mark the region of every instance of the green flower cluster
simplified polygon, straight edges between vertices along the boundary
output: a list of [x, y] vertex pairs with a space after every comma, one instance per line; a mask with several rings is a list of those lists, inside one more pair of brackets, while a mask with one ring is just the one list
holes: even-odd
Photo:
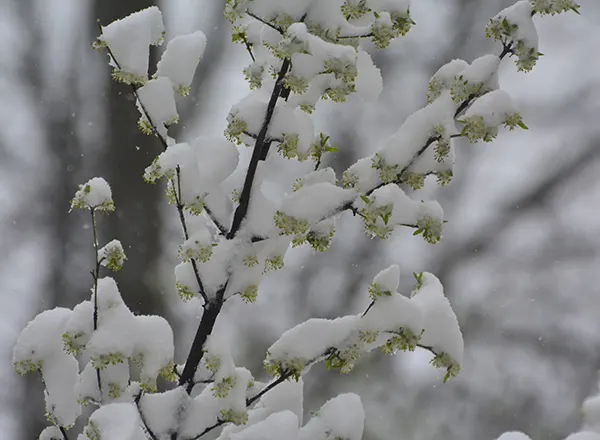
[[224, 133], [225, 137], [231, 142], [233, 142], [239, 145], [243, 143], [241, 139], [241, 135], [246, 131], [248, 127], [246, 121], [240, 118], [234, 113], [230, 113], [227, 118], [228, 124], [226, 129]]
[[112, 199], [108, 198], [102, 201], [100, 204], [92, 206], [87, 200], [87, 196], [91, 193], [92, 189], [89, 183], [79, 185], [79, 189], [76, 193], [70, 204], [72, 209], [80, 209], [84, 210], [86, 209], [103, 212], [111, 212], [115, 210], [115, 206]]
[[431, 244], [437, 244], [441, 240], [442, 236], [443, 225], [442, 222], [430, 216], [426, 215], [417, 221], [417, 229], [412, 235], [422, 235], [427, 242]]
[[443, 353], [436, 354], [430, 362], [434, 367], [439, 368], [446, 368], [447, 372], [444, 378], [444, 384], [450, 377], [455, 377], [459, 374], [461, 369], [460, 365], [455, 362], [447, 353]]
[[374, 157], [372, 159], [372, 167], [378, 170], [380, 178], [384, 184], [394, 183], [397, 180], [399, 172], [399, 166], [396, 164], [388, 164], [383, 156], [379, 153], [375, 153]]
[[234, 388], [236, 384], [235, 378], [231, 377], [225, 377], [220, 381], [213, 384], [213, 396], [217, 398], [224, 398], [228, 396], [230, 390]]
[[212, 246], [200, 246], [199, 240], [194, 242], [195, 246], [183, 246], [180, 248], [179, 255], [180, 259], [184, 262], [190, 261], [191, 259], [204, 263], [209, 262], [213, 252]]
[[381, 239], [387, 238], [393, 231], [393, 225], [388, 224], [393, 211], [393, 205], [391, 204], [379, 206], [367, 196], [360, 196], [364, 203], [364, 207], [360, 210], [364, 223], [365, 230], [368, 235], [372, 237], [377, 237]]
[[417, 335], [409, 329], [403, 327], [392, 333], [394, 334], [391, 338], [387, 340], [386, 344], [381, 348], [382, 352], [389, 354], [393, 354], [399, 351], [414, 351], [417, 345], [421, 338], [421, 334]]
[[371, 283], [368, 288], [369, 297], [370, 297], [372, 301], [376, 301], [379, 297], [386, 296], [392, 296], [392, 292], [388, 290], [384, 290], [378, 283]]
[[222, 409], [220, 412], [221, 418], [220, 418], [223, 422], [228, 423], [232, 423], [236, 425], [245, 425], [248, 421], [248, 413], [244, 411], [245, 412], [238, 412], [231, 409]]
[[571, 0], [530, 0], [534, 13], [539, 13], [542, 15], [547, 15], [545, 14], [554, 15], [559, 14], [565, 12], [572, 11], [579, 14], [580, 5]]
[[127, 258], [124, 252], [124, 250], [120, 242], [116, 240], [113, 240], [102, 248], [99, 252], [99, 257], [102, 265], [106, 267], [110, 270], [115, 272], [120, 270], [123, 266], [124, 262]]

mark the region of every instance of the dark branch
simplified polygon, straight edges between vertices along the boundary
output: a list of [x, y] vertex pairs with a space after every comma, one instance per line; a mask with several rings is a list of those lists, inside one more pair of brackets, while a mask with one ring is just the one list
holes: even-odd
[[[176, 200], [176, 204], [180, 219], [184, 235], [185, 240], [189, 240], [189, 234], [184, 214], [184, 206], [182, 202], [181, 181], [180, 167], [178, 166], [176, 167], [177, 179], [177, 189], [175, 192]], [[198, 266], [196, 260], [192, 258], [191, 262], [196, 280], [198, 285], [200, 294], [204, 300], [205, 304], [208, 302], [208, 298], [205, 292], [203, 284], [199, 273]]]
[[204, 345], [208, 337], [212, 332], [214, 326], [223, 304], [223, 297], [226, 286], [223, 286], [217, 293], [217, 298], [205, 304], [204, 311], [202, 317], [192, 344], [182, 373], [179, 379], [179, 386], [186, 386], [186, 391], [190, 394], [195, 384], [194, 377], [198, 366], [204, 354]]
[[218, 420], [215, 424], [208, 427], [202, 432], [196, 436], [190, 439], [191, 440], [196, 440], [200, 438], [215, 429], [221, 426], [226, 423], [226, 422], [222, 420]]
[[[268, 385], [264, 388], [256, 395], [246, 400], [246, 406], [248, 407], [261, 398], [262, 396], [275, 387], [284, 382], [292, 376], [292, 372], [286, 372], [279, 377], [279, 378]], [[197, 440], [208, 433], [226, 423], [226, 422], [222, 420], [218, 420], [216, 423], [208, 427], [198, 435], [189, 440]]]
[[269, 102], [267, 108], [265, 118], [255, 144], [254, 150], [249, 165], [241, 195], [239, 205], [235, 212], [231, 229], [227, 235], [227, 239], [231, 239], [235, 236], [247, 214], [249, 207], [252, 188], [258, 164], [262, 157], [266, 157], [270, 144], [267, 140], [267, 134], [275, 109], [278, 100], [284, 89], [283, 80], [290, 67], [290, 60], [286, 58], [283, 62], [280, 70]]
[[63, 437], [63, 440], [69, 440], [66, 430], [63, 426], [59, 426], [59, 429]]
[[284, 34], [284, 30], [280, 27], [269, 22], [258, 16], [253, 13], [246, 11], [246, 14], [251, 17], [271, 28], [283, 35]]
[[262, 397], [262, 396], [275, 387], [284, 382], [292, 376], [292, 374], [290, 371], [286, 371], [276, 380], [272, 382], [264, 388], [258, 393], [254, 396], [246, 400], [246, 407], [251, 405]]
[[138, 410], [139, 415], [145, 430], [152, 440], [158, 440], [157, 436], [156, 436], [148, 426], [146, 419], [140, 407], [140, 400], [142, 395], [141, 391], [136, 397], [135, 399], [135, 403]]

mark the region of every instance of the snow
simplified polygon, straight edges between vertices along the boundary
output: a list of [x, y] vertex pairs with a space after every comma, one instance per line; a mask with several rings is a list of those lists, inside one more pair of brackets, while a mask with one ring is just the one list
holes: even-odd
[[373, 280], [373, 284], [380, 286], [382, 290], [387, 291], [391, 293], [397, 293], [398, 288], [400, 280], [400, 268], [396, 263], [378, 273]]
[[300, 431], [299, 436], [299, 440], [324, 440], [332, 438], [338, 438], [346, 440], [361, 440], [363, 435], [365, 415], [360, 397], [356, 394], [348, 393], [339, 395], [325, 403], [318, 412]]
[[156, 75], [159, 77], [167, 77], [171, 80], [175, 91], [179, 90], [184, 92], [190, 88], [198, 62], [200, 61], [204, 53], [206, 46], [206, 36], [200, 30], [190, 34], [175, 37], [168, 42], [166, 49], [157, 65], [157, 70]]
[[221, 408], [219, 399], [213, 395], [213, 390], [208, 387], [193, 399], [189, 399], [186, 410], [182, 416], [179, 434], [181, 438], [192, 438], [198, 435], [210, 426], [214, 425], [217, 421], [220, 415]]
[[172, 390], [160, 393], [146, 394], [140, 398], [139, 407], [148, 425], [148, 428], [159, 438], [167, 438], [169, 434], [179, 428], [180, 417], [185, 411], [189, 404], [190, 398], [183, 387], [178, 387]]
[[517, 431], [513, 432], [507, 432], [501, 435], [497, 440], [531, 440], [530, 437], [529, 437], [521, 432], [515, 432]]
[[45, 385], [45, 392], [46, 408], [48, 412], [60, 426], [71, 426], [80, 414], [81, 410], [76, 398], [75, 387], [79, 379], [79, 370], [77, 360], [63, 350], [62, 335], [72, 311], [64, 308], [55, 308], [43, 312], [36, 316], [22, 331], [13, 350], [13, 363], [16, 371], [22, 374], [39, 370]]
[[[378, 189], [373, 192], [371, 198], [374, 202], [375, 206], [381, 206], [392, 205], [393, 209], [387, 225], [416, 225], [423, 217], [428, 216], [434, 219], [441, 224], [443, 220], [443, 210], [437, 201], [417, 201], [413, 200], [400, 188], [394, 184], [389, 184]], [[364, 206], [365, 202], [361, 199], [358, 203], [358, 206]]]
[[196, 280], [194, 270], [191, 261], [179, 263], [175, 268], [175, 278], [176, 284], [182, 288], [184, 288], [189, 292], [194, 293], [198, 291], [199, 287]]
[[456, 317], [447, 298], [445, 297], [441, 283], [435, 276], [429, 273], [424, 273], [422, 277], [422, 287], [414, 293], [411, 300], [420, 306], [423, 313], [424, 325], [423, 323], [424, 332], [421, 339], [420, 344], [433, 348], [434, 352], [438, 354], [445, 353], [449, 355], [458, 365], [462, 364], [464, 347], [464, 344], [461, 331]]
[[596, 431], [600, 431], [600, 395], [597, 395], [590, 397], [584, 401], [582, 408], [586, 428]]
[[98, 39], [109, 47], [122, 72], [132, 75], [137, 78], [147, 79], [149, 55], [149, 46], [160, 43], [164, 30], [161, 11], [154, 6], [134, 13], [122, 19], [113, 22], [107, 26], [102, 26], [102, 34]]
[[170, 79], [166, 77], [159, 77], [149, 81], [137, 90], [138, 97], [143, 107], [140, 111], [143, 117], [149, 117], [151, 124], [158, 128], [163, 124], [169, 125], [178, 121], [179, 116], [177, 112], [175, 99], [173, 91], [174, 86]]
[[327, 182], [331, 184], [335, 184], [337, 180], [335, 172], [332, 168], [329, 167], [314, 171], [308, 173], [302, 177], [302, 186], [308, 186], [319, 183], [323, 183]]
[[376, 101], [380, 95], [383, 89], [383, 81], [380, 70], [374, 65], [370, 55], [366, 52], [362, 50], [359, 50], [357, 56], [357, 76], [355, 82], [356, 92], [366, 101]]
[[[174, 353], [173, 333], [168, 323], [164, 318], [156, 316], [135, 316], [126, 306], [113, 279], [109, 277], [98, 279], [98, 329], [89, 335], [89, 341], [86, 346], [86, 353], [98, 362], [103, 362], [106, 356], [117, 355], [126, 358], [141, 356], [141, 376], [144, 383], [150, 386], [154, 386], [156, 378], [160, 370], [172, 361]], [[79, 316], [67, 326], [66, 330], [73, 334], [74, 329], [83, 330]], [[92, 320], [91, 313], [86, 319]]]
[[303, 402], [302, 392], [303, 388], [303, 382], [301, 378], [297, 381], [286, 381], [275, 387], [263, 395], [255, 407], [248, 412], [248, 422], [243, 426], [229, 425], [224, 428], [218, 440], [232, 440], [232, 435], [260, 422], [264, 420], [272, 414], [284, 411], [290, 411], [296, 415], [299, 424], [302, 420], [303, 410], [302, 406]]
[[195, 154], [198, 165], [203, 181], [207, 182], [207, 186], [211, 187], [221, 183], [231, 175], [237, 168], [239, 161], [239, 150], [234, 144], [221, 137], [198, 137], [192, 142], [191, 146]]
[[460, 75], [465, 80], [471, 83], [479, 83], [484, 85], [484, 90], [493, 90], [498, 88], [498, 71], [500, 64], [500, 58], [492, 54], [486, 54], [474, 60], [470, 66], [466, 67]]
[[198, 270], [206, 293], [211, 299], [215, 296], [220, 287], [226, 284], [230, 270], [230, 264], [235, 255], [236, 243], [234, 240], [228, 240], [223, 237], [219, 237], [215, 247], [213, 245], [213, 252], [210, 261], [198, 264]]
[[465, 113], [463, 117], [467, 118], [475, 116], [482, 116], [487, 127], [497, 127], [505, 122], [508, 115], [517, 113], [518, 109], [510, 95], [506, 92], [502, 90], [496, 90], [482, 96], [473, 102], [473, 103]]
[[112, 240], [103, 247], [98, 251], [98, 258], [102, 266], [107, 267], [107, 266], [112, 270], [117, 270], [121, 268], [126, 258], [121, 242], [118, 240]]
[[49, 426], [44, 429], [40, 434], [38, 440], [63, 440], [63, 436], [58, 427], [54, 426]]
[[349, 189], [344, 189], [327, 182], [323, 182], [304, 186], [294, 193], [289, 196], [282, 204], [281, 210], [288, 215], [295, 218], [307, 220], [311, 224], [316, 223], [330, 215], [336, 208], [351, 202], [356, 198], [356, 191]]
[[315, 318], [310, 319], [287, 331], [268, 349], [267, 361], [276, 363], [280, 362], [284, 365], [291, 361], [297, 362], [304, 366], [324, 356], [328, 349], [334, 347], [341, 347], [355, 335], [359, 318], [354, 315], [332, 320]]
[[517, 25], [516, 33], [514, 36], [514, 41], [523, 41], [527, 48], [532, 48], [537, 52], [538, 48], [539, 38], [532, 17], [532, 6], [530, 0], [520, 0], [511, 6], [507, 7], [496, 15], [493, 20], [505, 18], [509, 23]]
[[107, 181], [100, 177], [95, 177], [79, 187], [79, 189], [75, 194], [73, 201], [71, 203], [71, 208], [86, 209], [101, 209], [109, 206], [113, 204], [111, 189]]
[[[132, 403], [112, 403], [114, 404], [105, 405], [96, 410], [90, 417], [88, 425], [84, 430], [83, 440], [94, 440], [97, 438], [104, 438], [114, 440], [145, 440], [146, 437], [142, 429], [139, 414], [137, 408]], [[84, 435], [89, 431], [93, 435]]]
[[569, 435], [565, 440], [600, 440], [600, 434], [594, 432], [582, 431], [584, 432], [580, 432], [573, 434]]
[[279, 440], [283, 439], [290, 440], [294, 440], [298, 438], [298, 420], [296, 415], [290, 411], [282, 411], [271, 415], [264, 420], [256, 424], [250, 426], [238, 432], [231, 435], [230, 440]]
[[442, 96], [432, 103], [408, 117], [399, 129], [396, 134], [383, 144], [380, 153], [387, 163], [391, 165], [396, 165], [400, 170], [409, 165], [412, 159], [416, 154], [427, 142], [435, 126], [443, 123], [443, 119], [447, 114], [452, 112], [454, 106], [451, 100]]
[[360, 327], [362, 330], [375, 331], [397, 331], [401, 328], [405, 328], [411, 330], [415, 335], [419, 335], [424, 327], [423, 313], [419, 304], [412, 300], [400, 294], [395, 293], [390, 296], [383, 295], [377, 299], [369, 311], [364, 315], [360, 321]]

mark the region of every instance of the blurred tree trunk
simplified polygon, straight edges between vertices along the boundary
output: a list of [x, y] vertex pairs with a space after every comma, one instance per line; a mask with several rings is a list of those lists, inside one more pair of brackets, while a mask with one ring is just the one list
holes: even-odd
[[[94, 172], [105, 177], [112, 187], [113, 196], [117, 209], [115, 214], [101, 220], [99, 224], [108, 226], [101, 229], [101, 239], [105, 242], [115, 238], [121, 240], [128, 259], [122, 272], [115, 277], [126, 302], [134, 313], [153, 314], [164, 314], [165, 302], [161, 292], [157, 291], [155, 281], [152, 277], [154, 266], [160, 254], [160, 233], [161, 229], [158, 200], [161, 196], [160, 186], [147, 185], [142, 178], [144, 170], [161, 151], [160, 142], [155, 138], [143, 135], [138, 129], [136, 124], [139, 116], [130, 87], [112, 81], [104, 96], [107, 113], [105, 145], [98, 158], [98, 168]], [[155, 2], [148, 0], [99, 0], [95, 2], [94, 16], [102, 24], [106, 25], [133, 12], [152, 6]], [[156, 57], [151, 57], [150, 66], [156, 65]], [[108, 71], [105, 77], [109, 77]]]
[[[85, 75], [85, 66], [74, 57], [71, 65], [64, 67], [70, 81], [63, 93], [52, 93], [53, 100], [44, 100], [45, 92], [44, 67], [41, 62], [45, 36], [40, 26], [30, 31], [32, 42], [23, 74], [31, 86], [46, 135], [46, 143], [51, 161], [47, 186], [40, 191], [40, 198], [45, 208], [44, 228], [47, 232], [50, 254], [46, 288], [38, 308], [47, 309], [57, 306], [71, 307], [88, 296], [91, 279], [86, 272], [92, 261], [90, 229], [81, 226], [90, 223], [85, 214], [68, 216], [69, 202], [78, 184], [96, 175], [104, 177], [111, 185], [117, 210], [113, 215], [100, 217], [100, 244], [118, 238], [123, 244], [128, 258], [125, 269], [115, 277], [126, 302], [134, 313], [164, 314], [166, 306], [162, 294], [154, 288], [150, 276], [154, 263], [160, 254], [160, 219], [157, 203], [160, 193], [159, 187], [145, 184], [142, 177], [144, 169], [161, 150], [158, 140], [142, 135], [137, 129], [137, 112], [130, 88], [111, 82], [104, 95], [104, 105], [107, 113], [104, 142], [99, 152], [89, 151], [77, 130], [81, 101], [76, 85], [78, 75]], [[24, 396], [28, 411], [22, 411], [22, 439], [27, 440], [35, 439], [47, 424], [44, 415], [42, 388], [38, 377], [31, 376], [26, 380]], [[147, 0], [98, 0], [92, 7], [94, 20], [88, 20], [92, 35], [98, 34], [96, 17], [104, 24], [154, 4]], [[23, 1], [20, 10], [28, 23], [35, 23], [35, 2]], [[91, 169], [82, 170], [84, 154], [96, 154], [96, 160]], [[88, 41], [81, 41], [92, 51]]]

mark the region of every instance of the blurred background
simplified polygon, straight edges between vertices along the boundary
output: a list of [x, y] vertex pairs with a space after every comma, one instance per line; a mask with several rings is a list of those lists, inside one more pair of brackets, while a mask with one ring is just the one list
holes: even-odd
[[[490, 440], [507, 430], [523, 430], [535, 439], [559, 440], [580, 427], [580, 402], [594, 390], [600, 359], [600, 221], [600, 1], [581, 0], [581, 15], [537, 18], [542, 58], [531, 74], [518, 73], [510, 60], [501, 67], [500, 83], [520, 104], [529, 131], [502, 132], [495, 143], [459, 146], [454, 181], [443, 190], [430, 183], [414, 197], [439, 199], [448, 218], [443, 243], [433, 246], [401, 229], [385, 242], [367, 239], [358, 220], [342, 215], [332, 249], [321, 255], [304, 248], [289, 251], [284, 269], [264, 279], [256, 305], [229, 300], [216, 327], [231, 339], [237, 364], [248, 366], [258, 379], [266, 379], [260, 366], [266, 350], [283, 331], [311, 317], [332, 317], [362, 311], [368, 301], [366, 287], [376, 273], [396, 261], [402, 266], [404, 292], [412, 290], [412, 271], [431, 271], [440, 277], [459, 319], [465, 339], [465, 360], [461, 375], [443, 385], [443, 373], [430, 366], [428, 353], [373, 354], [363, 359], [352, 373], [343, 376], [316, 366], [305, 379], [305, 415], [318, 409], [326, 400], [345, 390], [361, 394], [367, 414], [365, 440]], [[120, 238], [128, 256], [125, 268], [115, 277], [130, 308], [137, 313], [163, 314], [177, 334], [177, 361], [183, 362], [198, 321], [200, 303], [182, 304], [175, 293], [173, 270], [180, 233], [174, 208], [167, 205], [163, 187], [144, 184], [141, 173], [161, 150], [158, 140], [140, 134], [136, 127], [138, 114], [129, 88], [111, 82], [106, 56], [90, 48], [99, 26], [156, 3], [162, 8], [169, 37], [201, 29], [208, 35], [207, 52], [197, 72], [192, 95], [178, 103], [182, 122], [171, 131], [180, 140], [223, 133], [227, 112], [248, 90], [240, 70], [250, 63], [243, 47], [231, 45], [228, 25], [222, 17], [223, 0], [0, 0], [0, 179], [0, 438], [34, 440], [45, 425], [42, 390], [37, 377], [20, 378], [11, 370], [12, 347], [21, 329], [41, 310], [58, 306], [72, 307], [90, 294], [92, 258], [90, 219], [82, 213], [69, 213], [69, 201], [79, 184], [94, 176], [103, 176], [111, 183], [118, 213], [100, 219], [102, 242]], [[326, 128], [339, 151], [327, 159], [338, 175], [353, 162], [376, 149], [378, 142], [394, 132], [408, 115], [424, 105], [428, 78], [442, 65], [456, 57], [469, 61], [491, 51], [500, 52], [484, 36], [486, 21], [513, 0], [422, 0], [413, 2], [414, 30], [382, 52], [365, 45], [384, 74], [384, 93], [374, 105], [351, 99], [345, 104], [323, 104], [316, 114], [318, 128]], [[282, 167], [271, 189], [282, 194], [290, 189], [289, 164]]]

